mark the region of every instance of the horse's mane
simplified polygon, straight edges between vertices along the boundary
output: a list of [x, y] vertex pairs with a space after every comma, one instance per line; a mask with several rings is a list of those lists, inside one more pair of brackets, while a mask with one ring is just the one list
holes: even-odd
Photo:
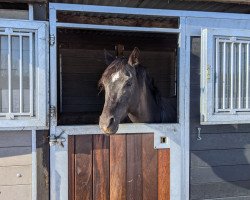
[[136, 66], [135, 67], [136, 71], [136, 75], [138, 79], [140, 79], [144, 80], [149, 89], [155, 100], [158, 105], [160, 105], [162, 103], [161, 100], [162, 98], [160, 93], [158, 89], [155, 85], [154, 80], [152, 77], [150, 77], [145, 67], [139, 64]]

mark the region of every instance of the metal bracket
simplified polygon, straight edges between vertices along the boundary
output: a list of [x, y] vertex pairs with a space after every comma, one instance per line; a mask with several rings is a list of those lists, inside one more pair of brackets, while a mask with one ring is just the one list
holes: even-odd
[[50, 106], [50, 117], [52, 118], [56, 116], [56, 107], [54, 106]]
[[201, 133], [201, 128], [199, 126], [197, 129], [198, 131], [197, 136], [197, 140], [200, 140], [198, 141], [202, 140]]
[[62, 147], [64, 147], [63, 142], [66, 142], [66, 139], [63, 137], [62, 136], [64, 133], [64, 131], [62, 132], [57, 136], [55, 135], [51, 135], [49, 138], [49, 145], [51, 146], [58, 145]]
[[49, 41], [49, 42], [52, 47], [55, 43], [55, 35], [53, 33], [51, 36], [50, 34]]
[[163, 149], [170, 148], [170, 143], [169, 138], [165, 135], [167, 134], [157, 132], [159, 133], [156, 133], [155, 131], [154, 136], [154, 148], [157, 149]]

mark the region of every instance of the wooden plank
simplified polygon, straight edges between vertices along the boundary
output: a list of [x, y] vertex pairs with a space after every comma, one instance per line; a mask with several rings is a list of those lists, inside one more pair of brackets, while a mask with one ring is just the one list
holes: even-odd
[[225, 150], [216, 150], [196, 151], [191, 151], [191, 168], [215, 166], [228, 165], [245, 165], [249, 164], [250, 156], [250, 149], [227, 149]]
[[114, 135], [110, 137], [110, 199], [113, 200], [126, 200], [126, 135]]
[[0, 199], [3, 200], [31, 200], [32, 198], [32, 192], [31, 185], [14, 185], [10, 186], [0, 186]]
[[234, 199], [231, 197], [235, 197], [235, 200], [240, 200], [240, 196], [250, 196], [250, 182], [249, 180], [247, 181], [225, 182], [213, 183], [195, 184], [191, 184], [190, 187], [190, 198], [191, 200], [206, 199], [215, 199], [220, 198], [229, 200]]
[[[243, 133], [237, 132], [239, 133], [223, 133], [219, 134], [215, 133], [205, 134], [206, 133], [201, 133], [202, 140], [197, 140], [197, 134], [192, 134], [190, 140], [191, 150], [195, 150], [222, 149], [233, 149], [240, 148], [240, 149], [244, 148], [249, 149], [250, 147], [250, 134], [248, 133]], [[216, 131], [214, 128], [214, 132]]]
[[49, 1], [47, 0], [1, 0], [1, 2], [7, 2], [10, 3], [8, 2], [17, 3], [45, 3]]
[[158, 150], [158, 200], [170, 200], [170, 149]]
[[143, 196], [142, 187], [142, 141], [141, 134], [128, 134], [127, 137], [127, 199], [130, 200], [142, 200]]
[[31, 131], [0, 131], [0, 147], [31, 147], [32, 141], [31, 143], [32, 138], [31, 135]]
[[1, 148], [0, 151], [0, 166], [4, 166], [21, 165], [31, 165], [32, 163], [31, 147], [8, 147], [6, 148]]
[[157, 159], [157, 150], [154, 149], [154, 134], [142, 134], [142, 164], [143, 184], [143, 200], [157, 200], [158, 192], [158, 180]]
[[[74, 168], [75, 172], [74, 183], [73, 182], [75, 189], [74, 199], [77, 200], [91, 200], [92, 198], [92, 190], [93, 192], [92, 185], [92, 176], [93, 178], [92, 171], [92, 159], [93, 155], [92, 150], [92, 135], [83, 135], [81, 136], [75, 136], [75, 161]], [[99, 192], [102, 190], [98, 191]]]
[[75, 187], [78, 187], [75, 184], [75, 137], [74, 135], [70, 135], [69, 137], [68, 135], [68, 180], [68, 199], [71, 200], [75, 200]]
[[48, 139], [49, 137], [49, 131], [47, 130], [37, 130], [36, 133], [36, 144], [37, 150], [36, 148], [37, 176], [37, 196], [36, 200], [49, 200], [50, 186], [49, 184], [50, 180], [50, 173], [49, 175], [50, 169], [50, 148]]
[[110, 191], [109, 184], [110, 184], [109, 177], [109, 147], [110, 149], [109, 141], [109, 137], [105, 135], [93, 135], [93, 199], [96, 200], [109, 200], [110, 196], [109, 191]]
[[250, 165], [235, 165], [233, 166], [228, 166], [208, 167], [204, 167], [192, 169], [190, 171], [190, 180], [192, 184], [196, 184], [211, 183], [220, 182], [231, 181], [229, 182], [236, 181], [245, 181], [250, 180]]
[[24, 19], [28, 20], [29, 18], [28, 11], [26, 10], [21, 10], [5, 9], [0, 9], [0, 18], [13, 19]]
[[[31, 165], [26, 165], [28, 166], [16, 166], [0, 167], [0, 185], [16, 185], [27, 184], [31, 184], [32, 182], [32, 169]], [[20, 174], [20, 176], [17, 175]]]

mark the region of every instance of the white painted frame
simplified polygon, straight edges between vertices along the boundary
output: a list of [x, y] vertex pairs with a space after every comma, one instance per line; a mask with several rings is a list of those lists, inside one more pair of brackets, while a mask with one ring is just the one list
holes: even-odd
[[0, 130], [20, 130], [27, 129], [31, 130], [35, 128], [38, 129], [48, 129], [47, 123], [48, 123], [47, 115], [48, 111], [48, 78], [47, 80], [48, 74], [48, 54], [49, 56], [48, 47], [48, 24], [45, 22], [34, 21], [22, 20], [12, 20], [0, 19], [0, 28], [11, 28], [15, 30], [19, 30], [21, 31], [33, 33], [35, 38], [34, 43], [35, 41], [35, 58], [36, 62], [34, 66], [36, 80], [36, 116], [33, 117], [21, 116], [14, 119], [0, 119]]
[[[55, 59], [57, 56], [57, 49], [56, 32], [58, 27], [63, 27], [83, 29], [110, 30], [138, 31], [145, 32], [157, 32], [174, 33], [179, 34], [179, 58], [178, 63], [180, 67], [178, 69], [178, 77], [183, 77], [179, 83], [178, 87], [179, 109], [179, 123], [175, 124], [121, 124], [117, 133], [150, 133], [154, 132], [156, 138], [161, 135], [168, 136], [171, 154], [170, 159], [170, 195], [172, 200], [182, 200], [189, 199], [189, 123], [189, 81], [189, 68], [185, 64], [186, 60], [185, 41], [186, 40], [185, 33], [185, 17], [177, 15], [172, 11], [153, 9], [123, 8], [118, 7], [96, 6], [69, 4], [64, 4], [50, 3], [49, 7], [50, 25], [50, 35], [55, 37], [55, 43], [50, 46], [50, 92], [51, 96], [50, 101], [50, 105], [57, 110], [57, 60]], [[113, 26], [67, 23], [58, 23], [56, 20], [56, 15], [57, 11], [68, 11], [91, 12], [126, 14], [160, 16], [175, 16], [180, 17], [180, 26], [178, 29], [166, 28], [133, 27], [121, 26]], [[57, 145], [51, 147], [50, 156], [51, 160], [50, 164], [51, 168], [51, 200], [68, 200], [68, 150], [67, 141], [69, 135], [92, 134], [102, 134], [98, 125], [74, 126], [58, 126], [57, 123], [56, 111], [55, 114], [51, 116], [50, 125], [50, 135], [58, 135], [62, 133], [62, 137], [66, 139], [64, 143], [64, 147], [56, 146]]]
[[250, 123], [250, 111], [236, 112], [235, 113], [229, 112], [222, 112], [220, 113], [216, 112], [215, 103], [216, 99], [215, 90], [216, 72], [215, 65], [216, 67], [215, 52], [216, 47], [215, 40], [215, 36], [228, 37], [248, 37], [249, 39], [250, 34], [250, 30], [230, 29], [222, 29], [206, 28], [202, 29], [201, 38], [201, 45], [202, 43], [201, 52], [202, 53], [201, 60], [201, 119], [201, 124], [237, 124]]

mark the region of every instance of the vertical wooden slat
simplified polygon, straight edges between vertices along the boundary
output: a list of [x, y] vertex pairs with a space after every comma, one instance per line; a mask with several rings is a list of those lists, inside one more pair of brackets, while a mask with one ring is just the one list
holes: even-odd
[[110, 199], [113, 200], [126, 200], [126, 135], [115, 135], [110, 137]]
[[75, 168], [74, 166], [75, 172], [75, 195], [74, 193], [75, 200], [92, 200], [92, 155], [93, 157], [92, 148], [92, 136], [90, 135], [87, 135], [83, 136], [75, 136]]
[[142, 161], [143, 181], [143, 200], [157, 200], [157, 192], [158, 194], [157, 187], [158, 187], [157, 180], [158, 176], [157, 165], [157, 150], [154, 149], [154, 135], [152, 134], [145, 134], [143, 135], [142, 136]]
[[167, 150], [158, 150], [158, 200], [170, 200], [170, 149], [165, 149]]
[[104, 135], [94, 135], [93, 138], [93, 199], [96, 200], [109, 200], [110, 195], [109, 194], [109, 137]]
[[69, 182], [68, 189], [69, 187], [68, 198], [70, 200], [74, 200], [75, 198], [74, 194], [75, 188], [75, 155], [75, 146], [74, 142], [75, 140], [75, 136], [69, 136], [68, 139], [68, 174]]
[[141, 200], [142, 198], [142, 143], [141, 134], [128, 134], [127, 137], [127, 200]]

